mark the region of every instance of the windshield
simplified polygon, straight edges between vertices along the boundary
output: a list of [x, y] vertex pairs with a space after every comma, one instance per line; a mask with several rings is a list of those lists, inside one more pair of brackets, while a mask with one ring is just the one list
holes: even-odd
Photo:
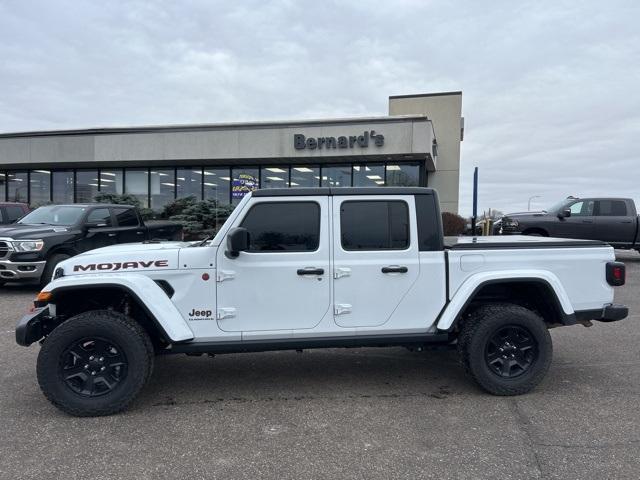
[[556, 212], [560, 212], [563, 208], [565, 206], [575, 200], [576, 199], [565, 199], [553, 205], [545, 211], [554, 213]]
[[70, 226], [75, 224], [79, 221], [86, 209], [85, 207], [71, 206], [59, 206], [53, 205], [40, 207], [28, 214], [16, 223], [23, 224], [42, 224], [51, 225]]

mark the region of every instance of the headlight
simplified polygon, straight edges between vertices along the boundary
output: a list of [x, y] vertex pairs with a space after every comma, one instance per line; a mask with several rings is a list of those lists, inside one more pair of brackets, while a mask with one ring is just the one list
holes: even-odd
[[13, 247], [16, 252], [34, 252], [41, 251], [45, 243], [41, 240], [25, 240], [23, 241], [13, 241], [12, 243]]
[[504, 218], [502, 222], [502, 226], [505, 227], [509, 228], [518, 227], [519, 225], [518, 221], [513, 219], [505, 218]]

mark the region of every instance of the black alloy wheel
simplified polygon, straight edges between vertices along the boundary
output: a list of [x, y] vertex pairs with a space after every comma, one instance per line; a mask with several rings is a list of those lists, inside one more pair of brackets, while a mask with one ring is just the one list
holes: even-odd
[[531, 332], [522, 326], [512, 325], [508, 325], [498, 329], [490, 338], [485, 349], [485, 360], [490, 370], [497, 375], [504, 378], [514, 378], [523, 374], [529, 370], [536, 361], [538, 354], [538, 350], [537, 343]]
[[59, 372], [61, 378], [70, 389], [81, 396], [92, 397], [103, 395], [117, 388], [126, 377], [128, 368], [127, 359], [122, 349], [116, 343], [105, 338], [95, 337], [88, 337], [72, 343], [65, 351], [61, 357]]

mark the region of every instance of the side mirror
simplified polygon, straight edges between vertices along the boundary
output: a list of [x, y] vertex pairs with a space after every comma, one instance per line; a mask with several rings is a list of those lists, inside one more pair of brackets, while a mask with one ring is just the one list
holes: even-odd
[[240, 252], [248, 250], [250, 243], [250, 235], [247, 229], [240, 227], [232, 228], [227, 235], [227, 249], [225, 253], [228, 258], [236, 258], [239, 256]]
[[559, 218], [567, 218], [571, 216], [571, 210], [568, 208], [566, 208], [559, 212], [558, 215]]

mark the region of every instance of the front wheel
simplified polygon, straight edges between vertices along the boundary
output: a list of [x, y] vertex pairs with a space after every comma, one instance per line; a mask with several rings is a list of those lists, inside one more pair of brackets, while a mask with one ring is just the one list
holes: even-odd
[[552, 340], [543, 319], [532, 311], [518, 305], [510, 304], [497, 304], [481, 306], [466, 319], [458, 340], [458, 349], [463, 367], [484, 390], [495, 395], [519, 395], [530, 391], [542, 380], [550, 366], [552, 358]]
[[53, 254], [47, 261], [42, 275], [40, 279], [40, 287], [42, 288], [48, 284], [51, 280], [55, 270], [58, 264], [65, 260], [69, 259], [71, 256], [64, 254]]
[[111, 311], [89, 311], [68, 319], [46, 337], [38, 356], [37, 371], [38, 382], [47, 399], [60, 410], [75, 416], [97, 416], [114, 414], [125, 409], [143, 387], [151, 373], [153, 365], [153, 347], [148, 336], [139, 324], [125, 316]]

